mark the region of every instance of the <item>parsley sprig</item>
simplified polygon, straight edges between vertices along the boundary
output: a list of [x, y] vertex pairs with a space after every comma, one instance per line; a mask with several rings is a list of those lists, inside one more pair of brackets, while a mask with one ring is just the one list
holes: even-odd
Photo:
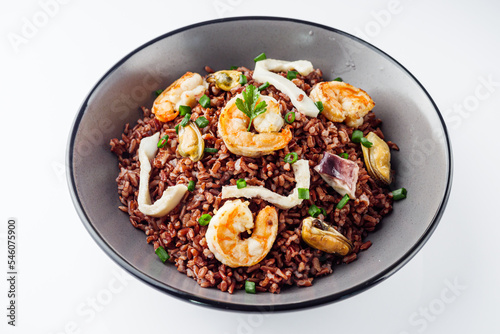
[[247, 115], [250, 119], [247, 131], [250, 131], [251, 125], [254, 118], [265, 112], [267, 107], [267, 104], [264, 100], [257, 104], [260, 94], [257, 87], [252, 85], [248, 85], [242, 93], [244, 100], [237, 98], [236, 103], [237, 108]]

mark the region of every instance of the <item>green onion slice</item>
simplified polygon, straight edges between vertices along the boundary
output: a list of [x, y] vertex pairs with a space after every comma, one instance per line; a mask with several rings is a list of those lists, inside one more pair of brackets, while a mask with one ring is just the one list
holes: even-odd
[[356, 143], [360, 143], [362, 138], [363, 138], [363, 132], [359, 130], [354, 130], [351, 138], [352, 142]]
[[241, 74], [239, 81], [240, 85], [245, 85], [247, 82], [247, 77], [243, 74]]
[[218, 149], [214, 148], [206, 148], [205, 147], [204, 152], [209, 153], [217, 153], [218, 151]]
[[397, 201], [397, 200], [401, 200], [406, 198], [407, 196], [407, 191], [404, 187], [393, 191], [392, 190], [393, 199]]
[[320, 112], [322, 112], [324, 108], [323, 103], [321, 101], [317, 101], [316, 103], [315, 101], [315, 104]]
[[269, 87], [270, 83], [269, 85], [269, 82], [266, 82], [257, 88], [259, 89], [257, 90], [261, 91]]
[[211, 106], [211, 102], [209, 97], [205, 94], [199, 99], [199, 101], [200, 105], [204, 108], [209, 108]]
[[295, 112], [291, 111], [287, 113], [286, 114], [284, 119], [288, 124], [292, 124], [295, 120], [296, 117]]
[[195, 122], [198, 126], [199, 128], [203, 128], [207, 126], [209, 123], [209, 121], [203, 116], [201, 116], [197, 118]]
[[185, 115], [183, 120], [181, 121], [180, 125], [183, 127], [187, 126], [188, 122], [189, 123], [191, 115], [190, 113], [189, 113]]
[[160, 89], [158, 90], [157, 90], [154, 92], [157, 98], [163, 91], [164, 90]]
[[246, 282], [245, 280], [245, 292], [248, 293], [255, 294], [256, 292], [256, 287], [255, 282], [252, 282], [247, 280]]
[[322, 214], [322, 210], [320, 208], [313, 204], [309, 209], [308, 212], [309, 215], [314, 218], [318, 217], [321, 212]]
[[238, 68], [238, 66], [231, 66], [230, 69], [233, 70], [237, 70]]
[[169, 259], [170, 257], [166, 250], [161, 246], [159, 246], [155, 251], [155, 252], [163, 263]]
[[192, 108], [188, 106], [182, 105], [180, 106], [179, 107], [179, 112], [180, 116], [184, 116], [189, 113], [191, 113]]
[[175, 127], [176, 134], [180, 133], [179, 132], [179, 128], [180, 124], [177, 124]]
[[340, 77], [336, 77], [338, 78], [333, 79], [333, 81], [343, 82], [343, 79]]
[[195, 182], [192, 180], [191, 179], [188, 183], [187, 189], [191, 192], [195, 190]]
[[284, 158], [284, 161], [287, 163], [293, 164], [294, 163], [298, 160], [298, 154], [295, 152], [291, 152], [287, 154], [286, 154]]
[[342, 153], [340, 153], [339, 156], [345, 159], [348, 159], [349, 157], [348, 153], [344, 152]]
[[240, 178], [242, 179], [238, 179], [236, 183], [237, 187], [237, 189], [241, 189], [246, 187], [247, 185], [246, 181], [244, 180], [246, 179]]
[[292, 80], [296, 78], [298, 73], [297, 71], [288, 71], [287, 74], [287, 78], [288, 80]]
[[341, 209], [345, 206], [350, 199], [349, 195], [346, 194], [339, 202], [336, 207], [336, 208], [340, 210]]
[[362, 145], [368, 148], [371, 148], [373, 145], [374, 144], [367, 139], [368, 138], [362, 137], [361, 140], [360, 139]]
[[267, 59], [267, 57], [265, 53], [263, 53], [259, 54], [256, 58], [255, 56], [254, 60], [256, 62]]
[[204, 226], [208, 225], [212, 217], [210, 214], [204, 214], [199, 218], [198, 223], [199, 221], [199, 225]]
[[298, 198], [301, 199], [308, 199], [310, 198], [309, 193], [309, 189], [305, 188], [298, 188]]
[[167, 144], [169, 137], [170, 136], [166, 135], [162, 137], [157, 144], [158, 149], [159, 148], [162, 148]]

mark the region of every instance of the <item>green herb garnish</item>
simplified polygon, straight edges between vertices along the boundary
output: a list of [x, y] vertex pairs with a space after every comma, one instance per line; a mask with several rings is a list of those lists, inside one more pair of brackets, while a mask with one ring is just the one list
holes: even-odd
[[155, 252], [158, 256], [162, 262], [163, 262], [167, 261], [170, 257], [166, 250], [161, 246], [159, 246], [155, 251]]
[[246, 180], [242, 178], [237, 180], [237, 189], [241, 189], [246, 187], [247, 185]]
[[243, 99], [237, 98], [236, 103], [237, 108], [250, 118], [250, 120], [247, 131], [250, 131], [251, 126], [253, 119], [266, 111], [267, 104], [264, 100], [257, 104], [260, 94], [256, 86], [250, 85], [242, 92]]
[[407, 190], [405, 188], [402, 188], [392, 191], [393, 199], [397, 201], [397, 200], [401, 200], [406, 198], [407, 196]]

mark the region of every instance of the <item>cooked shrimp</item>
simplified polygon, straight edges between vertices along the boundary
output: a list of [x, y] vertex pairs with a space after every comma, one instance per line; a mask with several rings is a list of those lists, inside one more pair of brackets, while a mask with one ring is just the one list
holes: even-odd
[[281, 114], [281, 108], [278, 102], [273, 98], [269, 96], [261, 96], [258, 102], [262, 101], [262, 100], [266, 102], [268, 106], [266, 111], [258, 116], [253, 120], [253, 125], [256, 131], [260, 133], [267, 133], [276, 132], [280, 131], [284, 124], [284, 120]]
[[369, 95], [364, 91], [344, 82], [331, 81], [329, 82], [322, 82], [315, 85], [310, 93], [310, 98], [316, 102], [321, 101], [324, 108], [322, 114], [332, 122], [341, 122], [345, 121], [348, 126], [356, 128], [363, 124], [363, 117], [373, 108], [375, 104]]
[[153, 112], [158, 120], [165, 122], [173, 120], [179, 113], [179, 106], [184, 105], [192, 107], [196, 105], [198, 99], [204, 94], [207, 85], [199, 74], [188, 72], [178, 79], [162, 92], [156, 99], [153, 104], [152, 112]]
[[[206, 238], [209, 248], [217, 259], [224, 264], [232, 268], [255, 265], [265, 257], [271, 249], [277, 235], [278, 225], [278, 216], [275, 208], [271, 206], [267, 206], [258, 213], [254, 224], [252, 213], [248, 207], [249, 203], [238, 200], [227, 201], [217, 212], [211, 220], [206, 233]], [[242, 232], [253, 230], [250, 237], [242, 239], [240, 235]]]
[[[276, 118], [277, 114], [282, 119], [279, 107], [277, 101], [267, 96], [261, 96], [261, 99], [265, 100], [268, 106], [266, 112], [258, 116], [254, 121], [261, 116], [262, 117], [255, 130], [259, 130], [263, 133], [255, 133], [247, 131], [250, 119], [241, 111], [237, 107], [235, 103], [237, 98], [243, 98], [240, 93], [230, 100], [223, 109], [219, 118], [218, 129], [220, 135], [229, 151], [235, 154], [250, 157], [258, 157], [264, 155], [270, 154], [274, 151], [284, 148], [292, 138], [292, 134], [288, 126], [284, 128], [278, 133], [279, 129], [283, 126], [284, 122], [279, 127]], [[267, 116], [263, 115], [269, 113]]]

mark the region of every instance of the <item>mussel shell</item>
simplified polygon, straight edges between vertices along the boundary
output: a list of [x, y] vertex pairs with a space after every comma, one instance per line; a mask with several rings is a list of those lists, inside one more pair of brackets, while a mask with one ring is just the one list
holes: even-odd
[[233, 70], [223, 70], [210, 74], [207, 78], [207, 82], [216, 84], [215, 86], [225, 91], [228, 91], [240, 85], [239, 80], [240, 80], [241, 72]]
[[386, 142], [373, 132], [369, 132], [365, 139], [369, 140], [373, 144], [372, 147], [368, 148], [361, 144], [366, 167], [369, 174], [374, 178], [380, 182], [387, 185], [392, 182], [391, 165], [390, 160], [391, 158], [390, 149]]
[[301, 234], [302, 240], [312, 247], [325, 252], [344, 256], [348, 254], [352, 251], [353, 247], [352, 243], [344, 236], [328, 224], [317, 218], [308, 217], [303, 220]]
[[179, 143], [177, 147], [177, 151], [180, 155], [184, 157], [188, 157], [194, 162], [199, 161], [203, 156], [205, 145], [201, 133], [196, 124], [190, 121], [185, 127], [179, 126]]

